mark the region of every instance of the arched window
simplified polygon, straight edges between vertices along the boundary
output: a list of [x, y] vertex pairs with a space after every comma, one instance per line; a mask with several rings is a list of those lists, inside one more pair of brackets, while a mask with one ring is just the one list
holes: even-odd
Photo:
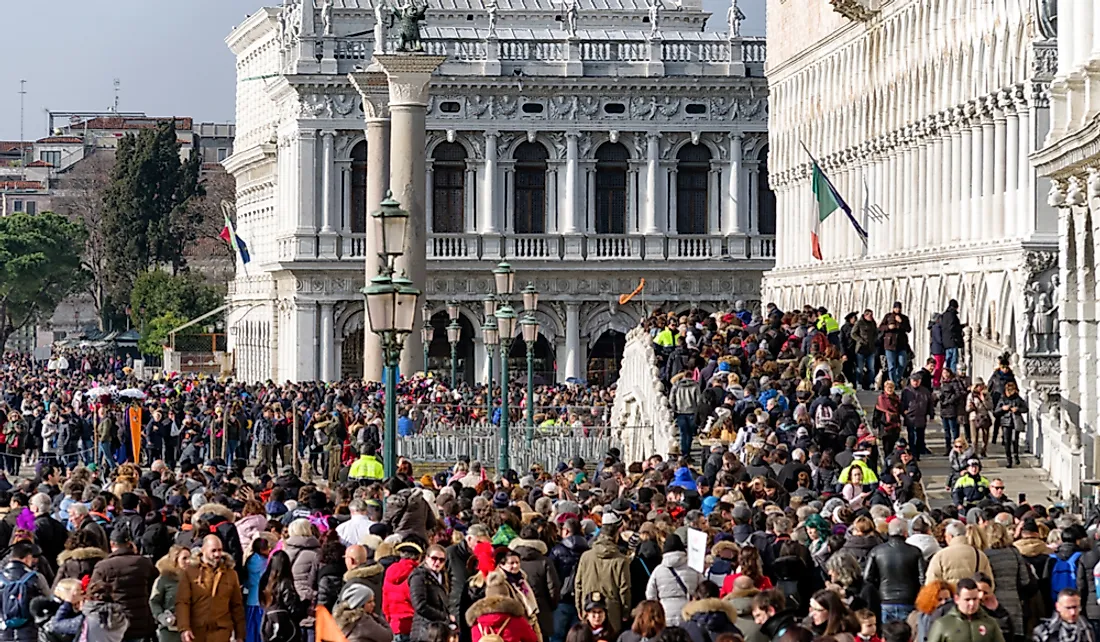
[[444, 142], [438, 145], [433, 152], [433, 172], [432, 231], [438, 233], [460, 233], [464, 231], [464, 199], [466, 162], [466, 153], [461, 144]]
[[596, 150], [596, 218], [595, 225], [597, 234], [626, 234], [627, 173], [629, 154], [626, 147], [619, 143], [605, 143]]
[[543, 144], [524, 142], [515, 149], [514, 194], [514, 231], [518, 234], [540, 234], [545, 232], [546, 187], [546, 176], [548, 153]]
[[352, 168], [351, 185], [351, 216], [350, 225], [352, 233], [365, 233], [368, 212], [367, 195], [367, 148], [366, 141], [361, 141], [351, 151]]
[[702, 145], [689, 144], [681, 148], [677, 155], [678, 166], [676, 190], [677, 204], [677, 234], [703, 234], [707, 233], [708, 213], [708, 183], [711, 155], [709, 149]]
[[776, 234], [776, 197], [770, 186], [768, 170], [768, 147], [764, 147], [760, 155], [759, 170], [757, 176], [758, 198], [758, 229], [760, 234], [771, 235]]

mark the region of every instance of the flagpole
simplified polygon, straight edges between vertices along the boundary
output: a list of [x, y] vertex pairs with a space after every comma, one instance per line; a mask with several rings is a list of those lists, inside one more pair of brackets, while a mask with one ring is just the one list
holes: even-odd
[[868, 247], [868, 234], [864, 227], [860, 225], [851, 212], [850, 208], [828, 176], [803, 141], [799, 138], [799, 144], [810, 158], [813, 164], [818, 170], [822, 178], [836, 197], [840, 199], [845, 207], [842, 208], [864, 246]]

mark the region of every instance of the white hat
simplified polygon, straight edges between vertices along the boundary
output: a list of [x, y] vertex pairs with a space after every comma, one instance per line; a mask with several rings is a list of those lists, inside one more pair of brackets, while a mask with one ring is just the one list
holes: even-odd
[[542, 487], [542, 492], [544, 496], [550, 496], [557, 497], [559, 494], [559, 487], [553, 482], [548, 482]]

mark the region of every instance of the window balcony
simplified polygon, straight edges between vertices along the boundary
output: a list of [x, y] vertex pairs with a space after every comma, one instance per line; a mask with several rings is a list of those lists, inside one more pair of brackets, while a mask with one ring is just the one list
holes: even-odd
[[520, 234], [484, 236], [478, 234], [465, 233], [461, 234], [429, 234], [427, 260], [438, 261], [469, 260], [494, 261], [505, 259], [512, 261], [582, 261], [586, 262], [637, 261], [712, 261], [738, 259], [775, 259], [776, 244], [774, 235], [740, 236], [704, 235], [590, 235], [570, 237], [556, 234]]

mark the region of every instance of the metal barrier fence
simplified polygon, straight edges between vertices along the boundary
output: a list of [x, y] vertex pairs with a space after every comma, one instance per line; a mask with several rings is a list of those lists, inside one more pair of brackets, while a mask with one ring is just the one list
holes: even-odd
[[[524, 472], [536, 463], [550, 469], [579, 455], [587, 462], [599, 461], [611, 447], [623, 448], [623, 431], [652, 431], [651, 428], [635, 427], [614, 429], [607, 427], [593, 427], [547, 431], [535, 430], [529, 444], [524, 426], [511, 427], [509, 454], [512, 468]], [[498, 460], [500, 443], [497, 426], [477, 426], [463, 431], [433, 432], [397, 438], [397, 451], [399, 456], [408, 458], [415, 463], [455, 463], [462, 454], [468, 456], [471, 461], [479, 461], [489, 467], [495, 467]]]
[[[463, 403], [449, 404], [442, 403], [432, 404], [404, 404], [398, 403], [399, 412], [416, 419], [422, 430], [444, 431], [461, 429], [466, 430], [484, 422], [487, 411], [487, 407]], [[535, 406], [534, 416], [543, 415], [549, 417], [577, 417], [586, 423], [606, 426], [610, 423], [611, 406], [565, 405], [555, 406]], [[513, 425], [522, 424], [526, 415], [526, 408], [512, 406], [509, 410]]]

